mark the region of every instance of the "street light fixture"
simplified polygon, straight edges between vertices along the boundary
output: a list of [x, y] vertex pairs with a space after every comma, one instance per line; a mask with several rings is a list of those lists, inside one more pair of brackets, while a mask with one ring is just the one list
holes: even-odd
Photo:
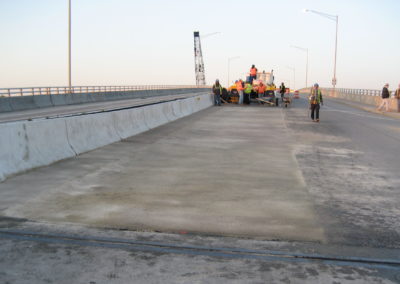
[[337, 51], [337, 45], [338, 27], [338, 15], [333, 15], [313, 10], [308, 9], [304, 9], [303, 12], [311, 12], [329, 19], [336, 22], [336, 30], [335, 47], [334, 66], [334, 75], [332, 81], [333, 88], [335, 88], [337, 82], [336, 75], [336, 69]]
[[212, 32], [214, 33], [210, 33], [202, 36], [201, 38], [204, 39], [211, 36], [219, 34], [221, 34], [221, 32]]
[[295, 68], [293, 67], [287, 66], [287, 68], [293, 71], [293, 83], [294, 81], [293, 89], [296, 90], [295, 85]]
[[235, 56], [233, 57], [229, 57], [228, 60], [228, 75], [227, 88], [229, 87], [230, 77], [230, 61], [233, 60], [238, 59], [241, 57], [239, 56]]
[[299, 47], [297, 46], [291, 45], [292, 48], [295, 48], [300, 50], [306, 52], [306, 84], [305, 86], [307, 89], [308, 85], [308, 48]]

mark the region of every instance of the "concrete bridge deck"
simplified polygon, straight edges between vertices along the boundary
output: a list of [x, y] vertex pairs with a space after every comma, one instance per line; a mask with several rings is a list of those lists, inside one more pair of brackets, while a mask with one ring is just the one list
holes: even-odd
[[293, 138], [284, 123], [282, 109], [256, 107], [233, 107], [211, 108], [194, 115], [74, 158], [9, 179], [0, 185], [0, 207], [4, 215], [41, 221], [62, 222], [73, 222], [101, 227], [125, 228], [133, 230], [154, 230], [168, 232], [184, 231], [208, 234], [262, 237], [269, 239], [324, 241], [324, 233], [316, 218], [315, 212], [292, 149]]
[[[325, 97], [319, 124], [309, 121], [306, 99], [298, 99], [289, 109], [255, 106], [227, 106], [210, 108], [108, 146], [44, 167], [11, 177], [0, 184], [0, 254], [0, 280], [16, 283], [23, 279], [30, 283], [108, 283], [114, 280], [130, 283], [134, 281], [146, 283], [158, 279], [160, 283], [199, 282], [205, 279], [215, 282], [288, 282], [289, 278], [304, 283], [358, 282], [363, 283], [399, 283], [400, 239], [399, 215], [400, 161], [397, 154], [400, 134], [399, 120], [339, 104]], [[351, 263], [342, 261], [351, 258]]]

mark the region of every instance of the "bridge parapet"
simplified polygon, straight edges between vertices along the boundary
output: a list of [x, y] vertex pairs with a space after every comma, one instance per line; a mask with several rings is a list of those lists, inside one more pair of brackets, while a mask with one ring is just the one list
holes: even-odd
[[[335, 88], [321, 88], [323, 94], [327, 96], [342, 99], [358, 102], [362, 104], [377, 106], [381, 103], [381, 96], [382, 90], [364, 89], [359, 89], [339, 88], [333, 89]], [[389, 111], [398, 111], [397, 99], [394, 98], [394, 91], [393, 91], [389, 100]], [[309, 93], [310, 89], [307, 88], [300, 90], [300, 92]]]
[[131, 85], [127, 86], [75, 86], [69, 87], [65, 86], [49, 87], [35, 87], [13, 88], [0, 88], [0, 97], [26, 96], [45, 95], [74, 94], [83, 93], [99, 93], [122, 92], [130, 91], [151, 90], [178, 89], [199, 89], [210, 88], [210, 86], [184, 85]]
[[67, 105], [91, 103], [109, 101], [159, 96], [175, 94], [197, 93], [211, 90], [209, 86], [176, 85], [141, 85], [139, 86], [98, 86], [91, 87], [87, 86], [81, 87], [73, 87], [69, 89], [66, 87], [51, 87], [29, 88], [0, 89], [0, 112], [7, 112]]

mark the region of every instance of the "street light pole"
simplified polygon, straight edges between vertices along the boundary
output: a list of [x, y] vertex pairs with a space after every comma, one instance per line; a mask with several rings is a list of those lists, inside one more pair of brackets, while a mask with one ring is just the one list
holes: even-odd
[[336, 15], [336, 32], [335, 45], [335, 49], [334, 66], [334, 76], [332, 82], [333, 88], [335, 88], [337, 79], [336, 78], [336, 69], [337, 53], [337, 46], [338, 30], [338, 15]]
[[296, 90], [295, 85], [295, 68], [293, 67], [287, 66], [287, 68], [292, 70], [293, 72], [293, 76], [294, 82], [293, 89]]
[[69, 0], [68, 20], [68, 80], [69, 92], [71, 93], [72, 80], [71, 79], [71, 0]]
[[306, 52], [306, 83], [305, 87], [307, 88], [308, 84], [308, 48], [299, 47], [297, 46], [291, 45], [292, 48], [295, 48]]
[[337, 52], [337, 46], [338, 28], [338, 15], [333, 15], [313, 10], [307, 9], [302, 10], [305, 12], [311, 12], [319, 15], [329, 19], [336, 22], [336, 28], [335, 47], [334, 66], [334, 73], [332, 81], [333, 88], [335, 88], [337, 81], [336, 74], [336, 70]]
[[229, 88], [230, 76], [230, 61], [236, 59], [241, 58], [238, 56], [234, 56], [236, 57], [232, 57], [228, 58], [228, 75], [227, 88]]

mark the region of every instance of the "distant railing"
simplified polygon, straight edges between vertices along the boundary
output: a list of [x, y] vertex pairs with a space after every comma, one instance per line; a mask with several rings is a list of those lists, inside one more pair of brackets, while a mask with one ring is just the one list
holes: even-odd
[[[355, 89], [339, 88], [333, 89], [335, 88], [323, 88], [326, 90], [333, 91], [335, 90], [342, 93], [352, 95], [362, 95], [377, 96], [381, 96], [382, 92], [382, 90], [361, 89]], [[393, 96], [394, 92], [394, 90], [392, 93]]]
[[0, 88], [0, 97], [24, 96], [45, 95], [73, 94], [80, 93], [88, 93], [121, 92], [129, 91], [148, 90], [174, 89], [197, 88], [209, 88], [209, 86], [185, 85], [138, 85], [134, 86], [83, 86], [63, 87], [36, 87], [14, 88]]

